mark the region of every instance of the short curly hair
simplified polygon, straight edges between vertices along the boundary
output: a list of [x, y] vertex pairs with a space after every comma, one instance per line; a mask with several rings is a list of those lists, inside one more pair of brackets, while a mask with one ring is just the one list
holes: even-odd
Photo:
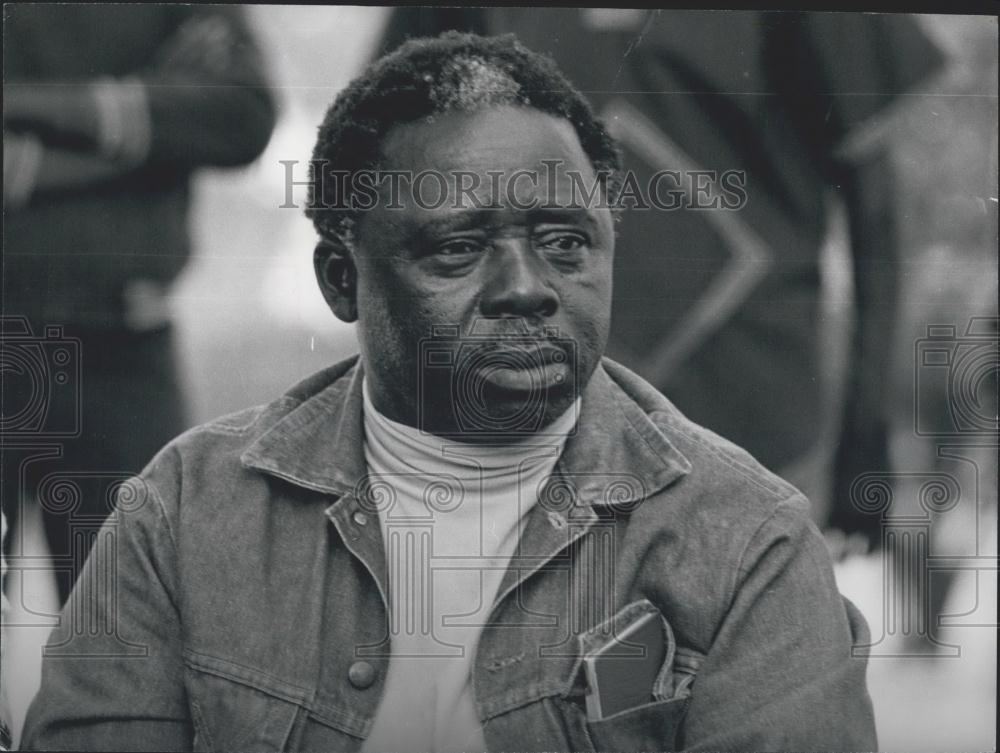
[[489, 37], [450, 31], [434, 37], [412, 39], [370, 65], [362, 75], [352, 81], [335, 99], [321, 124], [311, 163], [312, 183], [306, 213], [322, 237], [347, 240], [362, 210], [350, 207], [349, 196], [340, 196], [336, 207], [325, 206], [316, 195], [316, 185], [333, 185], [333, 176], [375, 169], [382, 158], [381, 147], [387, 132], [397, 124], [412, 122], [451, 110], [469, 111], [493, 105], [515, 105], [528, 107], [570, 121], [612, 205], [621, 183], [621, 157], [619, 148], [582, 94], [564, 77], [552, 59], [525, 48], [512, 33]]

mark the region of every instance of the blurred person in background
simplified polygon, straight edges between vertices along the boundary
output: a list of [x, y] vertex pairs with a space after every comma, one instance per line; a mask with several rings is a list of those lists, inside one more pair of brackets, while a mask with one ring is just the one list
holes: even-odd
[[[61, 600], [65, 601], [91, 544], [91, 536], [73, 536], [75, 522], [93, 532], [109, 513], [109, 481], [138, 473], [159, 447], [187, 426], [174, 352], [166, 292], [190, 256], [188, 217], [191, 176], [197, 168], [247, 165], [267, 144], [276, 116], [258, 51], [240, 8], [216, 6], [16, 4], [4, 7], [4, 338], [75, 341], [69, 389], [48, 391], [31, 372], [4, 362], [3, 427], [8, 437], [30, 441], [60, 435], [61, 456], [33, 464], [23, 490], [13, 488], [21, 473], [5, 468], [4, 509], [17, 527], [17, 504], [40, 504]], [[75, 505], [38, 486], [58, 477], [73, 482]], [[45, 403], [34, 419], [27, 410], [39, 397]]]
[[[894, 215], [897, 186], [887, 148], [907, 95], [939, 70], [943, 58], [909, 15], [716, 11], [651, 11], [631, 9], [396, 8], [380, 45], [384, 52], [408, 37], [433, 34], [447, 28], [489, 33], [513, 32], [529, 47], [551, 54], [570, 79], [587, 94], [624, 147], [625, 163], [644, 182], [660, 170], [681, 171], [675, 185], [663, 180], [662, 191], [679, 190], [708, 206], [638, 211], [619, 230], [614, 306], [608, 354], [639, 372], [695, 420], [751, 451], [759, 461], [804, 488], [839, 555], [880, 542], [880, 519], [859, 513], [851, 503], [850, 485], [862, 473], [889, 469], [886, 405], [889, 364], [897, 307], [899, 243]], [[821, 252], [831, 232], [833, 207], [844, 208], [853, 270], [855, 324], [852, 333], [823, 322]], [[719, 180], [728, 170], [744, 174], [745, 203], [731, 211], [717, 206]]]

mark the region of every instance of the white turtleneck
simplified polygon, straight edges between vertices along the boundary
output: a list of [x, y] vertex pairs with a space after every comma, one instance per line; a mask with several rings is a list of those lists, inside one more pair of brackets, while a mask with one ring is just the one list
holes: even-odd
[[372, 483], [386, 486], [373, 489], [372, 498], [384, 500], [379, 516], [387, 560], [391, 655], [384, 693], [371, 732], [362, 746], [362, 753], [470, 753], [487, 750], [475, 707], [471, 673], [482, 625], [488, 620], [502, 578], [520, 535], [520, 523], [536, 502], [540, 486], [547, 480], [575, 423], [579, 409], [579, 399], [539, 437], [497, 447], [453, 442], [387, 419], [374, 408], [364, 382], [365, 456]]

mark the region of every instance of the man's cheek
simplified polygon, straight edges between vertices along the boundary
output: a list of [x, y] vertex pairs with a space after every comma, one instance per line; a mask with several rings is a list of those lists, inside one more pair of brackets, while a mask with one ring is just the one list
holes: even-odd
[[592, 368], [603, 354], [607, 342], [610, 322], [610, 307], [590, 300], [580, 302], [567, 312], [569, 321], [572, 322], [573, 331], [566, 335], [573, 338], [576, 349], [577, 367], [582, 372]]

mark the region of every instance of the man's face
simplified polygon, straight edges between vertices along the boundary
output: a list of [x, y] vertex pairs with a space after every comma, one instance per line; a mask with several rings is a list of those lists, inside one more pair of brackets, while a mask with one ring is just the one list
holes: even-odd
[[[438, 115], [432, 120], [400, 125], [390, 131], [383, 146], [382, 167], [414, 175], [430, 169], [446, 179], [424, 179], [420, 199], [405, 181], [394, 203], [384, 183], [378, 205], [363, 216], [355, 232], [358, 332], [375, 407], [392, 419], [464, 441], [489, 439], [501, 434], [535, 432], [568, 409], [597, 366], [606, 344], [610, 313], [614, 236], [611, 212], [585, 197], [597, 177], [570, 123], [533, 109], [504, 106]], [[573, 192], [573, 171], [586, 189]], [[447, 186], [448, 200], [438, 201], [440, 187]]]

